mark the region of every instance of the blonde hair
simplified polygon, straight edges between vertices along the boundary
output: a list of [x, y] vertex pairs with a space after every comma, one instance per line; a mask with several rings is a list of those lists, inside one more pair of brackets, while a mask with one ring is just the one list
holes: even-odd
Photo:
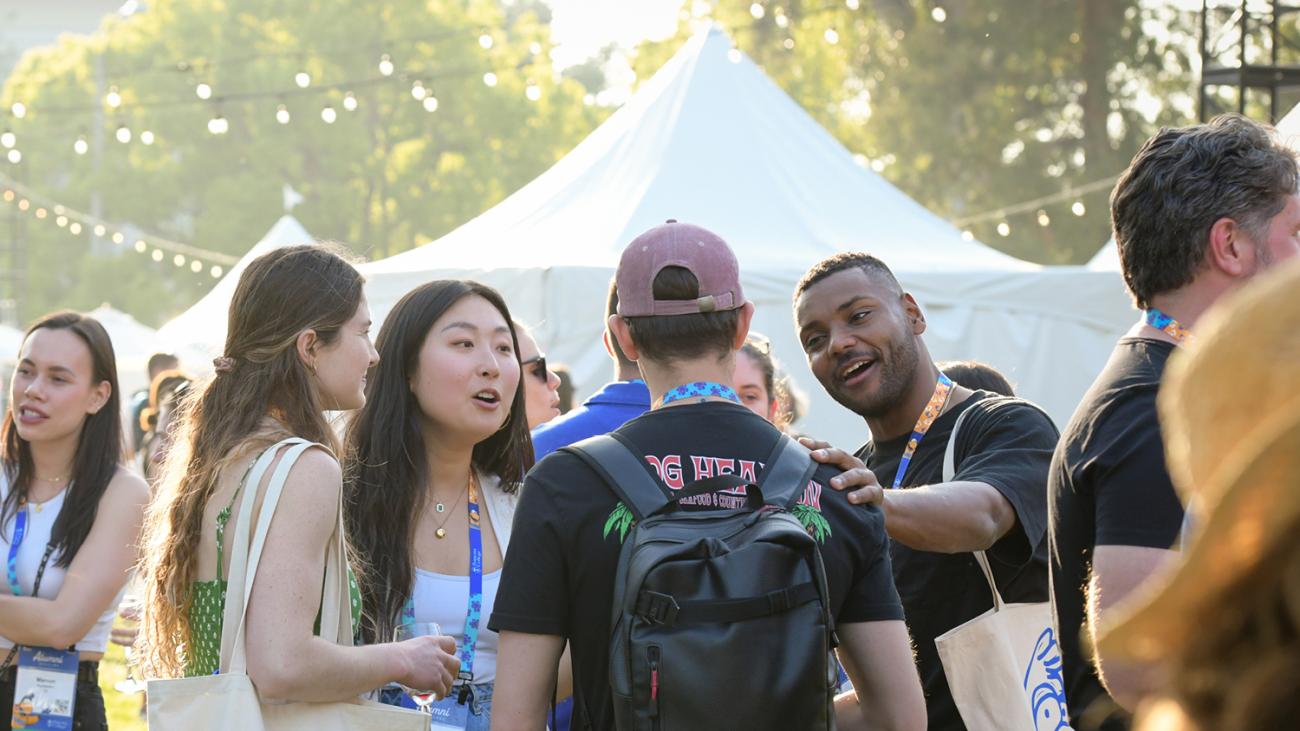
[[231, 303], [224, 357], [229, 359], [230, 369], [223, 368], [179, 405], [177, 439], [166, 463], [159, 491], [146, 513], [141, 570], [145, 585], [145, 609], [142, 624], [142, 664], [152, 677], [184, 676], [191, 637], [189, 618], [205, 509], [225, 469], [289, 435], [325, 444], [338, 454], [336, 437], [325, 419], [320, 399], [296, 347], [298, 335], [311, 329], [326, 346], [337, 338], [340, 327], [353, 317], [362, 299], [362, 279], [354, 267], [328, 247], [316, 245], [280, 248], [254, 260], [241, 276]]

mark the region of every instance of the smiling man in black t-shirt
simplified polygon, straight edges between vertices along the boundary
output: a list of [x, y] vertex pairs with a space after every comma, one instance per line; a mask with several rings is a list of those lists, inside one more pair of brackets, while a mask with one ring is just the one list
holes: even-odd
[[[927, 326], [922, 311], [881, 260], [863, 253], [844, 253], [822, 261], [805, 275], [794, 293], [797, 331], [813, 373], [836, 401], [864, 417], [873, 438], [858, 453], [877, 481], [853, 497], [882, 505], [892, 548], [893, 570], [915, 646], [931, 729], [964, 729], [935, 646], [935, 638], [993, 608], [992, 594], [972, 552], [986, 550], [998, 588], [1006, 602], [1041, 602], [1047, 600], [1046, 483], [1049, 460], [1058, 435], [1055, 427], [1041, 411], [1022, 401], [1011, 401], [953, 384], [936, 368], [921, 337]], [[944, 453], [958, 417], [968, 410], [954, 449], [956, 472], [952, 481], [943, 482]]]
[[1163, 130], [1147, 141], [1120, 178], [1111, 196], [1112, 221], [1125, 282], [1144, 316], [1119, 342], [1066, 428], [1053, 459], [1050, 484], [1053, 587], [1059, 619], [1064, 670], [1073, 681], [1066, 690], [1076, 728], [1122, 731], [1130, 726], [1129, 714], [1156, 682], [1150, 672], [1140, 667], [1118, 665], [1085, 649], [1115, 605], [1143, 585], [1174, 555], [1185, 515], [1167, 471], [1155, 400], [1167, 361], [1189, 336], [1201, 313], [1225, 294], [1276, 262], [1300, 255], [1300, 202], [1295, 155], [1268, 128], [1238, 115], [1224, 115], [1204, 125]]
[[[653, 409], [616, 430], [638, 451], [669, 492], [709, 476], [730, 473], [752, 480], [762, 469], [781, 433], [739, 403], [727, 384], [732, 381], [735, 353], [746, 337], [754, 306], [743, 299], [735, 256], [719, 237], [698, 227], [671, 221], [636, 238], [624, 253], [618, 272], [619, 314], [610, 317], [610, 328], [626, 355], [636, 360], [652, 395]], [[565, 639], [571, 646], [575, 696], [574, 729], [611, 729], [615, 727], [609, 678], [611, 611], [619, 555], [633, 517], [596, 472], [577, 456], [561, 451], [548, 456], [527, 474], [490, 626], [501, 634], [493, 729], [541, 729]], [[840, 642], [839, 655], [856, 689], [856, 697], [836, 701], [839, 729], [855, 728], [869, 718], [876, 728], [915, 730], [924, 727], [924, 707], [890, 567], [889, 543], [878, 508], [850, 505], [844, 494], [824, 487], [839, 470], [823, 466], [814, 474], [792, 511], [819, 544], [829, 588], [829, 608]], [[784, 701], [746, 683], [746, 677], [716, 677], [701, 682], [698, 690], [722, 704], [743, 703], [750, 709]], [[685, 509], [741, 508], [746, 504], [742, 488], [698, 495]], [[717, 631], [739, 631], [720, 624]]]

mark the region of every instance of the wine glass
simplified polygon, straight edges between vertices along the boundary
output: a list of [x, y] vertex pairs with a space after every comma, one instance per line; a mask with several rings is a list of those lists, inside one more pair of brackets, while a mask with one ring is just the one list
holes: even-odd
[[128, 593], [119, 605], [118, 617], [120, 621], [112, 637], [114, 643], [124, 646], [126, 678], [114, 684], [115, 691], [125, 694], [134, 694], [144, 692], [146, 684], [139, 676], [139, 660], [135, 646], [135, 636], [138, 632], [138, 624], [143, 605], [142, 600], [134, 594]]
[[[442, 632], [439, 624], [434, 622], [415, 622], [417, 623], [401, 624], [394, 628], [393, 637], [394, 641], [398, 642], [424, 636], [441, 636]], [[403, 685], [402, 688], [423, 713], [431, 713], [429, 706], [438, 699], [436, 693], [428, 690], [413, 689]]]

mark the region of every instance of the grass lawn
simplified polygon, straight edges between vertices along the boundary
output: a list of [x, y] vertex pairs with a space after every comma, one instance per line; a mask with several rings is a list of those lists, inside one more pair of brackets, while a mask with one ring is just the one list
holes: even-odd
[[147, 726], [140, 713], [143, 693], [127, 695], [115, 690], [114, 685], [118, 682], [126, 679], [127, 674], [123, 647], [109, 643], [107, 651], [100, 665], [100, 684], [105, 700], [108, 724], [111, 731], [145, 731]]

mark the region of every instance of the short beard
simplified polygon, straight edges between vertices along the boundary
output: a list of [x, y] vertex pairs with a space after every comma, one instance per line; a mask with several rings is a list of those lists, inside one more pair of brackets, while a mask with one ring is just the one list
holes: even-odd
[[829, 389], [831, 397], [846, 408], [867, 419], [876, 418], [887, 415], [904, 401], [920, 361], [919, 350], [914, 337], [909, 335], [894, 341], [890, 360], [877, 362], [880, 369], [880, 386], [873, 392], [857, 399], [836, 389]]

